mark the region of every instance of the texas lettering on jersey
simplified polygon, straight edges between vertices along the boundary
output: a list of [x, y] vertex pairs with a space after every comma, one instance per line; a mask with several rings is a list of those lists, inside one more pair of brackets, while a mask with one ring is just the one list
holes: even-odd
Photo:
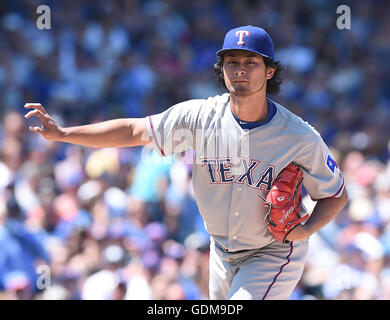
[[[209, 174], [210, 184], [230, 184], [234, 183], [241, 184], [245, 184], [250, 187], [260, 190], [270, 190], [275, 176], [275, 167], [269, 164], [264, 171], [260, 172], [256, 169], [260, 163], [260, 161], [251, 159], [250, 161], [246, 158], [240, 158], [242, 167], [242, 174], [238, 175], [233, 175], [232, 170], [233, 163], [230, 157], [223, 158], [201, 159], [201, 166], [205, 168]], [[254, 174], [259, 177], [254, 180]]]

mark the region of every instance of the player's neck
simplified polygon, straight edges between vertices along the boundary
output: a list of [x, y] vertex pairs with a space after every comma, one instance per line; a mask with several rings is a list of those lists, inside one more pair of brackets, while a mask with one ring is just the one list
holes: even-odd
[[264, 93], [255, 94], [247, 96], [238, 96], [230, 93], [230, 105], [233, 113], [241, 120], [251, 122], [263, 121], [267, 118], [269, 110], [268, 109], [268, 104], [264, 91]]

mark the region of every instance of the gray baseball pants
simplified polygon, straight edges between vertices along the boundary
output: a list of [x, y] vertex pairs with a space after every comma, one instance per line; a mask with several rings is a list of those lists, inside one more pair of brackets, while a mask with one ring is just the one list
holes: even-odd
[[296, 241], [285, 244], [276, 241], [260, 249], [245, 250], [237, 252], [228, 252], [213, 240], [211, 240], [210, 247], [210, 261], [209, 266], [210, 270], [209, 289], [210, 299], [215, 300], [233, 299], [246, 300], [263, 300], [268, 299], [283, 300], [288, 299], [300, 279], [302, 275], [309, 244], [308, 240], [300, 241]]

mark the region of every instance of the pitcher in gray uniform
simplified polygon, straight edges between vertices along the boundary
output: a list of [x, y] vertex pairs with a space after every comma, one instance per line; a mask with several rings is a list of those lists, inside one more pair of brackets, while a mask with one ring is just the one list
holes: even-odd
[[[280, 72], [280, 63], [274, 60], [274, 48], [271, 38], [264, 29], [252, 26], [244, 26], [227, 31], [221, 51], [217, 52], [217, 62], [214, 67], [218, 81], [227, 89], [228, 93], [206, 99], [196, 99], [183, 102], [173, 106], [161, 113], [138, 119], [118, 119], [82, 126], [64, 128], [58, 126], [40, 103], [28, 103], [24, 107], [34, 109], [26, 114], [26, 119], [36, 115], [42, 122], [42, 127], [30, 127], [30, 131], [40, 134], [47, 139], [98, 148], [139, 146], [151, 143], [162, 157], [192, 149], [196, 155], [193, 168], [193, 184], [196, 200], [207, 230], [210, 234], [210, 268], [209, 291], [211, 299], [288, 299], [302, 275], [310, 236], [331, 221], [346, 204], [347, 198], [343, 176], [333, 156], [317, 131], [299, 117], [266, 96], [278, 92], [281, 81]], [[312, 199], [318, 201], [308, 220], [291, 231], [287, 237], [288, 243], [277, 242], [268, 231], [264, 219], [267, 211], [261, 198], [266, 196], [279, 172], [292, 161], [303, 167], [303, 186]], [[302, 215], [306, 212], [302, 206]]]

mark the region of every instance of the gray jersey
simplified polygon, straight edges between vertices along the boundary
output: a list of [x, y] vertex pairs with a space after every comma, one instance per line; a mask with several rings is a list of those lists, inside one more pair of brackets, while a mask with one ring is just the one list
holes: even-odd
[[279, 104], [275, 103], [277, 109], [276, 113], [268, 123], [250, 130], [243, 130], [234, 117], [230, 107], [230, 97], [228, 93], [207, 99], [190, 100], [178, 104], [159, 114], [146, 117], [148, 131], [155, 149], [158, 153], [164, 156], [193, 149], [196, 155], [193, 170], [193, 184], [196, 200], [207, 230], [215, 242], [230, 252], [264, 247], [275, 240], [268, 232], [264, 219], [267, 210], [258, 194], [265, 196], [270, 189], [273, 181], [282, 169], [292, 162], [301, 165], [304, 171], [304, 187], [313, 200], [340, 196], [344, 188], [343, 176], [331, 153], [318, 132], [306, 122]]

